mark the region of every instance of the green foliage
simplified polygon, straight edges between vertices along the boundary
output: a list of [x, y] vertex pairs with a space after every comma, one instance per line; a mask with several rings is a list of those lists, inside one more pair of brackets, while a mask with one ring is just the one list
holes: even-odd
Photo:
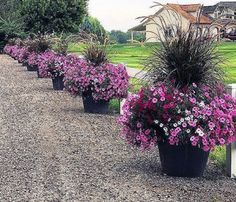
[[224, 167], [225, 169], [226, 163], [226, 147], [217, 147], [214, 151], [210, 153], [210, 157], [217, 165], [223, 169]]
[[20, 20], [14, 19], [13, 19], [9, 17], [5, 19], [1, 17], [0, 18], [0, 51], [1, 53], [3, 49], [9, 39], [16, 37], [20, 37], [24, 35], [24, 32], [22, 30], [22, 25]]
[[123, 44], [128, 42], [129, 38], [129, 34], [126, 33], [118, 30], [112, 30], [110, 33], [110, 41], [114, 42], [115, 43]]
[[9, 39], [16, 37], [20, 37], [24, 34], [22, 30], [23, 30], [23, 24], [22, 19], [19, 15], [18, 10], [18, 8], [20, 4], [20, 0], [10, 0], [6, 1], [0, 1], [0, 51], [1, 53], [3, 49]]
[[70, 33], [77, 32], [82, 21], [87, 12], [87, 0], [66, 0], [68, 1], [62, 0], [22, 0], [22, 3], [20, 11], [22, 16], [24, 16], [25, 27], [26, 31], [43, 34], [56, 32], [59, 33], [63, 32], [66, 33]]
[[21, 3], [21, 0], [4, 0], [6, 1], [2, 0], [4, 1], [0, 1], [0, 16], [5, 19], [10, 17], [12, 18], [13, 16], [16, 20], [17, 19], [16, 16], [18, 17], [19, 15], [18, 10]]
[[90, 16], [86, 16], [83, 21], [83, 22], [80, 27], [81, 30], [89, 34], [95, 35], [97, 39], [100, 43], [105, 43], [106, 39], [107, 39], [107, 35], [106, 31], [99, 21], [99, 20]]
[[[112, 41], [114, 43], [122, 44], [130, 42], [131, 38], [131, 32], [123, 32], [119, 30], [113, 30], [109, 33], [110, 41]], [[145, 35], [140, 33], [134, 32], [133, 39], [134, 41], [139, 42], [144, 42], [145, 40]]]

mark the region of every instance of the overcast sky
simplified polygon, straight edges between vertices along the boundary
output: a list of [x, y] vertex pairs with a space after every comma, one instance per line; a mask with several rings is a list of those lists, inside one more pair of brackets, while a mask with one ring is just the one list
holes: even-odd
[[[139, 24], [139, 21], [134, 19], [137, 17], [155, 13], [156, 9], [150, 9], [150, 8], [155, 0], [89, 0], [89, 13], [94, 17], [98, 18], [101, 22], [105, 29], [109, 31], [114, 29], [117, 30], [121, 30], [125, 31]], [[168, 2], [169, 3], [189, 4], [194, 3], [200, 3], [206, 5], [213, 5], [221, 0], [165, 0], [157, 1], [163, 4]]]

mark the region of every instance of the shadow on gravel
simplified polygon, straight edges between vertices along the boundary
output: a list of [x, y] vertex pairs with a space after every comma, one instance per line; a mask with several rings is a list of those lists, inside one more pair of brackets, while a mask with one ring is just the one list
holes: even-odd
[[152, 178], [154, 176], [158, 176], [162, 175], [161, 167], [159, 159], [159, 157], [158, 155], [151, 158], [142, 158], [138, 157], [134, 159], [130, 159], [126, 161], [116, 164], [116, 172], [120, 174], [118, 175], [124, 175], [128, 178], [135, 174], [136, 175], [147, 175]]
[[[116, 168], [115, 171], [118, 175], [119, 176], [125, 176], [128, 180], [133, 178], [135, 176], [140, 176], [141, 180], [146, 181], [146, 179], [149, 179], [149, 181], [155, 183], [155, 181], [159, 178], [161, 178], [167, 180], [167, 181], [172, 180], [174, 185], [175, 183], [175, 179], [179, 179], [179, 180], [188, 182], [190, 181], [199, 182], [203, 182], [207, 181], [211, 183], [211, 182], [215, 182], [219, 181], [224, 180], [227, 178], [226, 173], [220, 168], [215, 165], [211, 162], [209, 163], [207, 168], [202, 178], [192, 178], [174, 177], [168, 176], [162, 173], [161, 169], [161, 165], [158, 154], [155, 156], [150, 157], [152, 158], [145, 158], [136, 157], [139, 159], [130, 159], [120, 163], [116, 164]], [[176, 181], [176, 185], [180, 182]]]
[[94, 117], [98, 118], [106, 116], [106, 117], [110, 117], [115, 118], [113, 117], [118, 117], [119, 114], [111, 112], [110, 112], [107, 114], [100, 114], [86, 113], [84, 112], [84, 108], [82, 107], [78, 107], [80, 108], [63, 108], [62, 111], [76, 115], [87, 117]]
[[61, 110], [67, 113], [71, 113], [76, 115], [80, 114], [84, 114], [82, 115], [86, 114], [84, 113], [84, 109], [82, 108], [64, 108]]

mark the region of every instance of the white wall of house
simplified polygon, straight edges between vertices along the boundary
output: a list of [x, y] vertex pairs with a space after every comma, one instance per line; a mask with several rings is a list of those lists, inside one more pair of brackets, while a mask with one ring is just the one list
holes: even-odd
[[187, 19], [173, 11], [164, 9], [161, 12], [146, 24], [146, 38], [147, 42], [158, 42], [159, 40], [159, 38], [157, 34], [159, 31], [161, 37], [163, 38], [164, 29], [163, 31], [158, 25], [161, 25], [161, 19], [163, 19], [167, 25], [167, 26], [172, 25], [177, 25], [175, 26], [181, 25], [183, 29], [187, 30], [190, 25], [190, 23]]

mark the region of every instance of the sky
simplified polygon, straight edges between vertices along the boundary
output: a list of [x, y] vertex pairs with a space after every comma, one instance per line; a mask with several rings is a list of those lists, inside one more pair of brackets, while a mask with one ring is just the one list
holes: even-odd
[[[136, 20], [137, 17], [151, 15], [149, 14], [154, 14], [157, 10], [157, 8], [150, 8], [155, 0], [89, 0], [89, 14], [94, 17], [95, 17], [100, 21], [107, 31], [115, 30], [119, 30], [126, 31], [131, 28], [139, 24], [140, 20]], [[183, 4], [200, 3], [206, 5], [213, 5], [220, 1], [225, 1], [223, 0], [168, 0], [159, 0], [158, 2], [163, 4], [168, 3], [176, 3]]]

